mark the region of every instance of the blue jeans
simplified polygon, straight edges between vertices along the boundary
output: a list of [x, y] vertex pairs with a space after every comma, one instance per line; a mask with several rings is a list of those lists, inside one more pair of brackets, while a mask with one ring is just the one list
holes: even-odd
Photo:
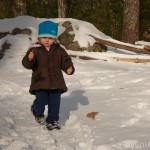
[[36, 98], [33, 105], [33, 109], [34, 111], [36, 116], [39, 116], [44, 114], [45, 109], [45, 105], [48, 105], [48, 115], [46, 119], [46, 121], [47, 123], [55, 121], [58, 121], [59, 119], [59, 115], [60, 103], [61, 95], [61, 91], [57, 89], [53, 90], [40, 90], [36, 92]]

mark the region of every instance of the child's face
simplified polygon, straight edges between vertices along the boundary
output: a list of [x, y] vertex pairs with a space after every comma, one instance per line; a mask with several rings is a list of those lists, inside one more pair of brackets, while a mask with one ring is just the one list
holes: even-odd
[[40, 43], [46, 47], [48, 47], [52, 45], [56, 40], [55, 38], [47, 37], [42, 37], [38, 39]]

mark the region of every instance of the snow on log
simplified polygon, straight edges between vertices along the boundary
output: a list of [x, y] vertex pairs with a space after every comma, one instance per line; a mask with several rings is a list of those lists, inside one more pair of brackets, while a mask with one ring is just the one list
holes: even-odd
[[114, 59], [118, 61], [132, 62], [137, 63], [145, 63], [150, 62], [150, 59], [146, 59], [132, 58], [123, 58], [115, 57], [111, 57]]
[[94, 35], [89, 35], [92, 37], [98, 42], [102, 44], [114, 47], [126, 50], [138, 53], [146, 54], [150, 54], [150, 50], [146, 49], [142, 48], [144, 49], [140, 48], [137, 48], [136, 45], [131, 45], [130, 43], [131, 46], [123, 44], [124, 43], [118, 43], [120, 42], [116, 43], [112, 41], [109, 41], [105, 39], [101, 39], [93, 36]]
[[150, 51], [150, 46], [149, 45], [145, 45], [144, 48], [146, 50]]
[[108, 61], [105, 59], [98, 59], [87, 56], [82, 56], [74, 55], [70, 54], [71, 57], [77, 57], [84, 60], [97, 60]]
[[[114, 57], [110, 57], [113, 59], [119, 61], [129, 62], [138, 63], [149, 63], [150, 61], [150, 59], [143, 59], [139, 58], [141, 59], [137, 58], [126, 58]], [[98, 60], [107, 61], [107, 59], [101, 59], [93, 58], [88, 56], [84, 56], [72, 55], [72, 54], [69, 56], [73, 57], [77, 57], [84, 60]]]

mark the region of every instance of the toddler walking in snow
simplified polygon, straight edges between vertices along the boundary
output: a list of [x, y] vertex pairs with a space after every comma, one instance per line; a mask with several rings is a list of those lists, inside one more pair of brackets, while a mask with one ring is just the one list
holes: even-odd
[[63, 48], [56, 42], [57, 38], [58, 30], [58, 25], [55, 23], [51, 21], [45, 21], [39, 24], [38, 33], [38, 43], [29, 49], [24, 57], [22, 61], [23, 66], [28, 69], [32, 69], [32, 75], [30, 88], [29, 92], [35, 95], [35, 100], [32, 106], [31, 105], [31, 110], [34, 115], [37, 122], [41, 124], [45, 121], [44, 110], [45, 112], [45, 105], [48, 105], [48, 112], [46, 120], [46, 126], [48, 130], [59, 129], [60, 129], [60, 125], [58, 121], [59, 119], [59, 110], [60, 106], [61, 94], [67, 91], [67, 89], [62, 72], [62, 69], [66, 74], [71, 75], [73, 74], [75, 69], [74, 68], [71, 58]]

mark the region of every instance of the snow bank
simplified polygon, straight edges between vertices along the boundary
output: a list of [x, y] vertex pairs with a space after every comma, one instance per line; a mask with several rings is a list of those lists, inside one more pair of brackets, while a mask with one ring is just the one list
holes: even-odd
[[[90, 23], [83, 21], [75, 19], [69, 18], [65, 19], [59, 18], [54, 19], [36, 18], [28, 16], [20, 16], [22, 17], [18, 17], [9, 19], [0, 19], [0, 31], [3, 32], [9, 31], [11, 32], [16, 27], [21, 29], [28, 28], [32, 30], [32, 34], [30, 38], [31, 38], [31, 43], [33, 43], [37, 41], [37, 27], [39, 23], [45, 20], [50, 20], [55, 21], [55, 22], [60, 24], [59, 29], [59, 35], [64, 32], [65, 29], [61, 25], [62, 22], [69, 21], [72, 23], [73, 28], [75, 35], [74, 41], [78, 41], [81, 47], [87, 47], [89, 43], [92, 46], [95, 41], [95, 39], [88, 35], [93, 35], [93, 36], [118, 43], [122, 43], [129, 46], [133, 46], [130, 44], [121, 42], [111, 38], [100, 31], [96, 28]], [[111, 57], [115, 57], [134, 58], [143, 58], [143, 59], [147, 58], [149, 59], [150, 58], [149, 55], [145, 55], [139, 54], [139, 55], [133, 52], [130, 52], [125, 50], [112, 48], [113, 47], [108, 47], [108, 52], [103, 53], [93, 52], [95, 53], [89, 52], [78, 52], [68, 51], [69, 54], [75, 54], [81, 56], [90, 56], [93, 58], [102, 59], [108, 59]], [[14, 40], [9, 40], [11, 36], [6, 36], [6, 37], [0, 40], [0, 47], [4, 42], [5, 40], [13, 42], [12, 41]], [[144, 46], [137, 46], [138, 48], [142, 48]]]
[[[35, 97], [28, 93], [32, 71], [23, 68], [21, 61], [27, 50], [29, 45], [36, 40], [36, 35], [37, 33], [36, 26], [42, 19], [24, 16], [13, 19], [8, 19], [0, 20], [0, 28], [4, 31], [9, 31], [16, 27], [23, 28], [31, 28], [33, 32], [31, 36], [32, 40], [30, 40], [28, 35], [8, 35], [4, 38], [0, 40], [0, 44], [4, 42], [4, 40], [12, 44], [12, 45], [5, 55], [0, 61], [0, 143], [0, 149], [3, 150], [115, 150], [131, 149], [138, 150], [142, 150], [149, 149], [149, 144], [150, 134], [149, 136], [150, 106], [149, 100], [150, 92], [150, 84], [149, 79], [150, 69], [150, 64], [141, 64], [123, 63], [110, 60], [106, 62], [97, 60], [87, 61], [76, 58], [72, 58], [76, 69], [75, 75], [71, 76], [64, 75], [69, 91], [62, 95], [60, 114], [60, 121], [62, 125], [62, 129], [59, 131], [50, 132], [46, 130], [45, 126], [39, 126], [35, 121], [30, 111], [30, 107]], [[122, 50], [116, 50], [110, 47], [108, 53], [75, 52], [68, 50], [69, 54], [86, 55], [90, 57], [105, 59], [114, 56], [150, 58], [146, 55], [138, 55], [134, 53], [128, 53]], [[67, 19], [72, 21], [75, 26], [76, 33], [79, 39], [82, 37], [76, 27], [81, 27], [83, 36], [87, 36], [91, 32], [97, 32], [102, 38], [107, 38], [93, 26], [85, 23], [88, 27], [87, 30], [84, 30], [84, 22], [72, 19]], [[99, 112], [94, 121], [85, 116], [91, 111]], [[63, 21], [63, 19], [53, 19], [57, 22]], [[90, 28], [91, 31], [86, 31]], [[83, 41], [82, 44], [87, 42]]]
[[142, 41], [138, 41], [134, 44], [141, 45], [149, 45], [150, 47], [150, 42]]

